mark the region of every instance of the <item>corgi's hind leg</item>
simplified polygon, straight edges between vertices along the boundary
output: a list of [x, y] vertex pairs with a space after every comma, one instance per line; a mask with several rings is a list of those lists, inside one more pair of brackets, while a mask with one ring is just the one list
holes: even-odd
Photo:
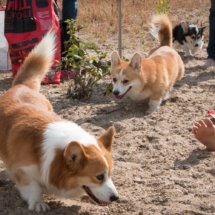
[[179, 64], [178, 69], [178, 76], [176, 80], [176, 81], [181, 79], [184, 75], [185, 70], [183, 61], [182, 60], [180, 56], [178, 56], [178, 66]]
[[21, 169], [19, 169], [14, 175], [15, 180], [17, 184], [17, 186], [23, 199], [27, 202], [29, 206], [28, 209], [30, 210], [34, 210], [37, 212], [44, 212], [48, 210], [49, 210], [49, 206], [44, 202], [43, 196], [43, 192], [41, 187], [39, 183], [31, 178]]

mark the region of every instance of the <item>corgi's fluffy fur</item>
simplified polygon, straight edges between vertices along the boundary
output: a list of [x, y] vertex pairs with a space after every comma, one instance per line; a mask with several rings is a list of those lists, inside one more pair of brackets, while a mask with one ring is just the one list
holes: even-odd
[[184, 74], [184, 66], [180, 56], [176, 51], [172, 49], [172, 27], [171, 23], [169, 19], [166, 15], [163, 14], [153, 17], [151, 25], [151, 32], [154, 37], [158, 36], [160, 43], [159, 47], [151, 51], [151, 53], [147, 59], [142, 59], [141, 55], [137, 53], [133, 56], [130, 62], [126, 62], [121, 60], [117, 52], [113, 52], [111, 57], [111, 61], [112, 65], [111, 73], [113, 80], [113, 93], [117, 99], [121, 99], [126, 94], [132, 99], [136, 101], [141, 101], [145, 99], [150, 97], [148, 114], [149, 113], [156, 111], [159, 107], [162, 101], [168, 98], [168, 94], [172, 87], [175, 81], [181, 79]]
[[112, 126], [102, 135], [98, 138], [89, 134], [76, 124], [65, 120], [52, 111], [52, 107], [48, 100], [39, 91], [41, 82], [52, 63], [55, 51], [55, 42], [54, 33], [49, 32], [29, 55], [22, 66], [13, 82], [12, 88], [5, 93], [0, 99], [0, 155], [7, 169], [16, 183], [23, 199], [27, 201], [30, 210], [41, 211], [45, 211], [49, 208], [43, 199], [43, 190], [46, 190], [48, 194], [53, 194], [59, 197], [68, 198], [79, 197], [87, 193], [95, 202], [106, 205], [110, 202], [118, 199], [118, 195], [115, 187], [111, 179], [111, 171], [113, 166], [110, 154], [115, 130]]
[[182, 22], [182, 23], [176, 26], [175, 27], [173, 30], [173, 43], [176, 44], [178, 43], [185, 52], [185, 56], [191, 56], [195, 55], [198, 51], [202, 49], [204, 42], [204, 32], [208, 30], [208, 26], [205, 26], [201, 28], [199, 28], [195, 25], [191, 23], [186, 22]]

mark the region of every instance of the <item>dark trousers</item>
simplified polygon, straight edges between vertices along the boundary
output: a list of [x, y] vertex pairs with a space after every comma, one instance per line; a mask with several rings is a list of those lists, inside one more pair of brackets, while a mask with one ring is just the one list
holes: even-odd
[[211, 0], [211, 4], [209, 20], [210, 27], [209, 32], [210, 30], [209, 37], [209, 43], [207, 49], [208, 55], [208, 59], [212, 59], [215, 60], [215, 0]]
[[64, 22], [69, 19], [73, 19], [76, 20], [77, 18], [78, 2], [78, 0], [63, 0], [63, 4], [62, 15], [63, 16], [62, 29], [61, 45], [61, 49], [63, 53], [65, 51], [64, 44], [65, 41], [68, 41], [70, 36], [67, 33], [68, 30], [67, 29], [68, 24]]
[[63, 0], [63, 7], [62, 12], [63, 18], [63, 22], [67, 20], [68, 19], [72, 19], [76, 20], [77, 18], [78, 1], [79, 0]]

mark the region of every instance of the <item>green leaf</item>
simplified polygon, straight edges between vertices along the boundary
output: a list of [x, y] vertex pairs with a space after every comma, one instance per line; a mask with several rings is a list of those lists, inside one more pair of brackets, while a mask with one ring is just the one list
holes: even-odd
[[83, 58], [80, 56], [76, 55], [72, 56], [76, 59], [82, 60], [81, 59]]
[[108, 52], [102, 52], [99, 58], [100, 60], [106, 58]]
[[79, 49], [79, 53], [82, 58], [84, 57], [85, 53], [85, 51], [81, 49]]
[[77, 68], [76, 64], [73, 64], [72, 66], [74, 69]]
[[111, 84], [113, 83], [109, 84], [104, 94], [104, 96], [108, 96], [113, 90], [113, 85]]
[[95, 59], [97, 62], [98, 58], [96, 57], [90, 57], [90, 60], [94, 61]]
[[96, 49], [93, 50], [98, 54], [101, 52]]
[[87, 86], [88, 84], [90, 86], [94, 83], [95, 79], [96, 78], [92, 77], [89, 79]]

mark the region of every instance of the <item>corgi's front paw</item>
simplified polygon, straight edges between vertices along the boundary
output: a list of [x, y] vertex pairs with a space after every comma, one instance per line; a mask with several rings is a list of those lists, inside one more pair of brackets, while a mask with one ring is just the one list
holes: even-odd
[[149, 108], [146, 112], [146, 114], [150, 114], [157, 111], [158, 107], [157, 109], [151, 109]]
[[149, 109], [145, 112], [148, 114], [155, 112], [156, 112], [160, 105], [161, 101], [162, 100], [158, 100], [158, 101], [150, 99], [149, 104]]
[[28, 209], [31, 210], [33, 210], [37, 212], [45, 212], [50, 209], [48, 205], [44, 202], [30, 202], [29, 205]]
[[192, 55], [191, 51], [189, 51], [185, 53], [185, 57], [187, 57], [192, 56], [193, 58], [193, 53]]

